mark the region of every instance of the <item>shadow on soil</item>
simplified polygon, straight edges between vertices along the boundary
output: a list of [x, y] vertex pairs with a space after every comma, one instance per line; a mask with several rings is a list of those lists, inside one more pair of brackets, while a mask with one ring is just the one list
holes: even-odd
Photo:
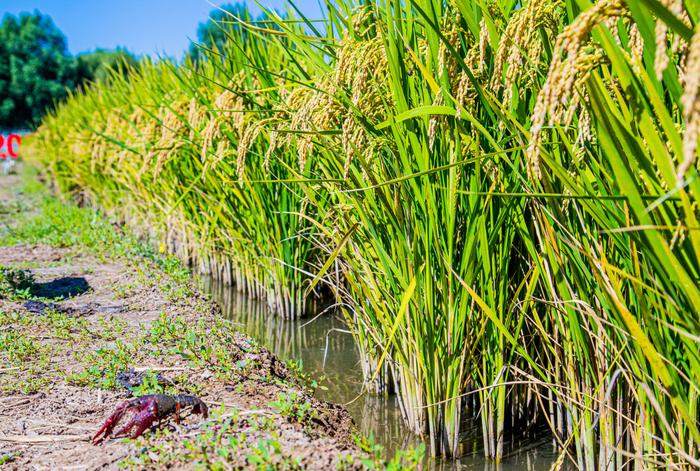
[[65, 277], [42, 283], [35, 283], [31, 290], [33, 296], [56, 300], [69, 298], [80, 295], [91, 289], [86, 279], [82, 277]]

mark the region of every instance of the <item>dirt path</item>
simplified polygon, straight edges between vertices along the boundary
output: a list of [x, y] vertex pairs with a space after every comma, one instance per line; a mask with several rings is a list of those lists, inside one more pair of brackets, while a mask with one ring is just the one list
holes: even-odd
[[[199, 293], [176, 265], [152, 256], [111, 257], [95, 243], [98, 249], [42, 243], [42, 217], [50, 217], [37, 207], [40, 196], [33, 203], [10, 201], [19, 194], [21, 180], [15, 176], [0, 176], [0, 227], [6, 227], [0, 238], [13, 244], [0, 247], [0, 266], [16, 270], [6, 273], [5, 292], [0, 287], [0, 464], [5, 469], [116, 469], [119, 465], [139, 469], [214, 467], [219, 469], [296, 468], [326, 469], [359, 468], [351, 418], [343, 408], [316, 400], [303, 378], [255, 342], [238, 333], [220, 319], [218, 306]], [[160, 428], [149, 430], [139, 439], [110, 438], [97, 447], [90, 443], [91, 437], [117, 405], [135, 395], [157, 392], [197, 395], [209, 405], [210, 418], [184, 413], [180, 425], [166, 419]], [[54, 231], [93, 230], [76, 227], [46, 229], [48, 240], [62, 240]], [[31, 278], [25, 285], [9, 287], [7, 280], [23, 276]], [[120, 237], [115, 227], [104, 246], [119, 244]], [[33, 243], [16, 243], [19, 231]]]

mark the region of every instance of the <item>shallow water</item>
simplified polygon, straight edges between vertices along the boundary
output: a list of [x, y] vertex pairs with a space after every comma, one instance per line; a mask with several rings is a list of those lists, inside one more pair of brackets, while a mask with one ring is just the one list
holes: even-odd
[[[371, 435], [392, 454], [395, 450], [418, 445], [422, 441], [402, 425], [397, 399], [393, 396], [387, 398], [360, 394], [362, 389], [362, 374], [357, 350], [344, 322], [339, 316], [329, 314], [310, 319], [288, 321], [269, 314], [265, 304], [243, 296], [233, 288], [210, 278], [202, 278], [203, 286], [221, 306], [223, 315], [237, 325], [239, 329], [255, 339], [284, 360], [301, 361], [304, 373], [319, 381], [325, 388], [317, 391], [317, 397], [346, 406], [360, 431], [366, 435]], [[431, 468], [442, 470], [533, 471], [548, 470], [557, 457], [550, 440], [545, 439], [535, 443], [518, 444], [517, 451], [509, 455], [499, 467], [486, 461], [481, 454], [478, 426], [474, 424], [473, 430], [466, 430], [463, 447], [471, 453], [457, 461], [433, 462]]]

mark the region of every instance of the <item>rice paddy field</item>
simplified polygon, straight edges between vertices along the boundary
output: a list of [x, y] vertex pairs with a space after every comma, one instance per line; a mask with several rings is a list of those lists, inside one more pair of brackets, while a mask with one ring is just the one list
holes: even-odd
[[497, 463], [504, 457], [504, 441], [541, 426], [550, 431], [560, 453], [554, 468], [570, 462], [579, 469], [695, 469], [700, 467], [700, 185], [697, 147], [700, 123], [700, 0], [382, 0], [360, 3], [340, 0], [325, 5], [325, 18], [305, 18], [292, 3], [284, 14], [268, 10], [263, 21], [231, 16], [219, 24], [229, 38], [221, 49], [203, 49], [198, 62], [148, 62], [70, 96], [23, 143], [23, 152], [60, 194], [101, 211], [187, 262], [199, 273], [209, 274], [268, 305], [271, 315], [296, 320], [328, 302], [341, 312], [359, 350], [366, 393], [397, 396], [404, 425], [424, 440], [431, 455], [450, 458], [462, 455], [461, 438], [469, 423], [478, 423], [485, 457]]

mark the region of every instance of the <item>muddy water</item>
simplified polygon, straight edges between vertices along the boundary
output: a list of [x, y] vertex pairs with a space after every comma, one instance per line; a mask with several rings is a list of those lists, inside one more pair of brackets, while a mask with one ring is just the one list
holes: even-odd
[[[304, 373], [319, 381], [324, 388], [318, 390], [316, 395], [320, 398], [345, 405], [353, 417], [360, 431], [367, 436], [371, 435], [390, 452], [417, 445], [422, 442], [402, 425], [398, 403], [395, 397], [379, 397], [368, 395], [360, 395], [362, 388], [362, 376], [358, 354], [352, 338], [342, 318], [331, 314], [303, 320], [287, 321], [269, 314], [264, 304], [241, 295], [234, 289], [210, 278], [203, 278], [203, 286], [221, 306], [224, 316], [236, 324], [239, 329], [254, 338], [284, 360], [293, 360], [302, 362]], [[430, 463], [432, 469], [447, 470], [514, 471], [518, 470], [537, 471], [549, 469], [557, 457], [549, 439], [509, 446], [515, 450], [497, 467], [485, 461], [482, 455], [478, 424], [474, 423], [465, 430], [463, 448], [467, 455], [458, 461]]]

